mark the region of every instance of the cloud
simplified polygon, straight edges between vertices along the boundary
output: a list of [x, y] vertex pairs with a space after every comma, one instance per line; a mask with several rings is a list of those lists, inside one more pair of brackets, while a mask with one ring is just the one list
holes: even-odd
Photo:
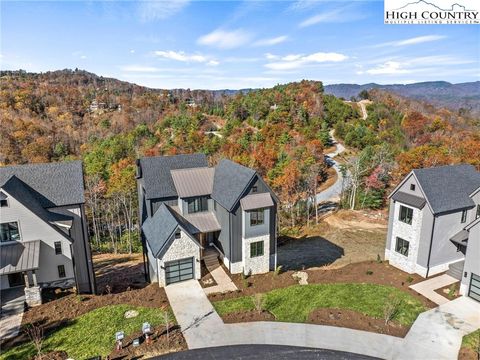
[[[399, 62], [395, 61], [388, 61], [383, 64], [378, 65], [377, 67], [366, 70], [365, 73], [372, 75], [389, 75], [404, 74], [411, 73], [411, 70], [409, 70], [405, 69], [403, 64]], [[356, 73], [358, 74], [362, 74], [365, 72], [361, 71], [360, 71]]]
[[223, 49], [230, 49], [242, 46], [249, 42], [251, 38], [250, 34], [240, 29], [231, 31], [217, 29], [210, 33], [202, 36], [197, 40], [197, 43], [203, 45], [211, 46]]
[[413, 45], [429, 42], [438, 41], [447, 38], [447, 36], [439, 35], [427, 35], [423, 36], [420, 36], [396, 41], [388, 42], [376, 45], [373, 47], [395, 46], [397, 47]]
[[189, 4], [191, 0], [143, 0], [139, 2], [139, 7], [138, 9], [140, 17], [142, 21], [146, 21], [161, 20], [170, 17], [179, 12]]
[[277, 36], [279, 37], [261, 39], [254, 42], [253, 46], [270, 46], [279, 44], [285, 42], [288, 38], [288, 36], [284, 35], [282, 36]]
[[317, 0], [298, 0], [294, 2], [288, 7], [288, 10], [299, 11], [301, 11], [309, 9], [313, 7], [319, 3], [321, 1]]
[[136, 53], [135, 52], [134, 48], [133, 50], [132, 48], [129, 52], [132, 54]]
[[270, 69], [280, 71], [297, 69], [304, 66], [308, 65], [331, 62], [341, 62], [347, 60], [348, 56], [338, 53], [331, 52], [327, 53], [323, 52], [318, 52], [309, 55], [297, 54], [290, 54], [280, 58], [278, 58], [279, 61], [268, 63], [264, 66]]
[[301, 28], [310, 26], [321, 23], [342, 23], [354, 21], [362, 19], [366, 17], [366, 13], [359, 11], [358, 6], [350, 4], [346, 6], [345, 5], [332, 10], [322, 12], [312, 16], [306, 19], [299, 24]]
[[161, 58], [178, 61], [183, 62], [188, 62], [205, 63], [208, 65], [219, 65], [219, 62], [206, 56], [199, 54], [188, 54], [182, 51], [174, 51], [168, 50], [170, 51], [154, 51], [154, 55]]

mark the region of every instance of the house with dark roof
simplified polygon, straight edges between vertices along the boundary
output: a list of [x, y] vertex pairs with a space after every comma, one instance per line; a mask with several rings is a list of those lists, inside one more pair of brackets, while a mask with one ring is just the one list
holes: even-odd
[[70, 287], [75, 286], [80, 293], [95, 293], [95, 280], [88, 238], [87, 223], [85, 216], [84, 182], [82, 164], [79, 160], [70, 162], [45, 164], [34, 164], [0, 167], [0, 290], [20, 286], [25, 287], [27, 298], [33, 304], [41, 301], [41, 289], [47, 287]]
[[201, 278], [202, 261], [209, 268], [209, 263], [221, 261], [231, 273], [255, 274], [267, 272], [276, 267], [277, 209], [278, 199], [261, 177], [254, 170], [225, 159], [220, 161], [215, 167], [209, 167], [205, 154], [162, 156], [141, 158], [137, 162], [137, 179], [142, 241], [146, 263], [146, 272], [151, 282], [157, 282], [162, 286], [185, 280]]
[[389, 223], [386, 244], [385, 257], [393, 265], [409, 273], [417, 273], [425, 278], [445, 271], [462, 281], [461, 293], [480, 299], [480, 225], [480, 173], [472, 165], [451, 165], [412, 170], [394, 190], [390, 195]]

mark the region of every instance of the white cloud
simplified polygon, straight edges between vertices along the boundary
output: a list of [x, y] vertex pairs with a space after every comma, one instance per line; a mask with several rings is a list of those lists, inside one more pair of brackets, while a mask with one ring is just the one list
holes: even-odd
[[332, 62], [341, 62], [347, 60], [348, 56], [338, 53], [331, 52], [327, 53], [323, 52], [318, 52], [309, 55], [297, 54], [290, 54], [280, 58], [279, 61], [268, 63], [264, 66], [270, 69], [280, 71], [297, 69], [307, 65]]
[[298, 11], [302, 11], [313, 7], [321, 1], [318, 0], [297, 0], [290, 5], [288, 9], [291, 10]]
[[413, 45], [429, 42], [438, 41], [447, 38], [447, 36], [439, 35], [427, 35], [423, 36], [420, 36], [406, 39], [402, 40], [388, 42], [379, 44], [374, 46], [375, 47], [393, 46], [397, 47]]
[[301, 27], [306, 27], [321, 23], [341, 23], [350, 22], [362, 19], [366, 17], [366, 13], [360, 11], [357, 5], [352, 5], [349, 1], [349, 5], [343, 5], [339, 7], [332, 10], [322, 12], [312, 16], [306, 19], [298, 25]]
[[270, 46], [279, 44], [285, 42], [288, 38], [288, 36], [284, 35], [282, 36], [278, 36], [278, 37], [262, 39], [255, 41], [253, 45], [256, 46]]
[[174, 15], [179, 12], [189, 4], [191, 0], [143, 0], [139, 2], [139, 7], [138, 9], [140, 17], [143, 21], [149, 21], [165, 19]]
[[[372, 75], [391, 75], [411, 73], [411, 70], [405, 69], [403, 64], [402, 63], [395, 61], [388, 61], [383, 64], [381, 64], [374, 68], [366, 70], [365, 73]], [[359, 71], [361, 72], [357, 72], [357, 74], [363, 74], [363, 72]]]
[[154, 51], [154, 55], [161, 58], [178, 61], [183, 62], [207, 63], [207, 65], [219, 65], [219, 62], [206, 56], [198, 54], [188, 54], [182, 51], [174, 51], [168, 50], [170, 51]]
[[217, 29], [210, 33], [202, 36], [197, 40], [198, 44], [211, 46], [223, 49], [229, 49], [238, 47], [243, 45], [249, 42], [251, 38], [250, 34], [240, 29], [231, 31]]
[[135, 52], [134, 48], [133, 50], [132, 48], [130, 51], [131, 54], [134, 54]]
[[279, 56], [269, 53], [266, 53], [265, 56], [268, 60], [274, 60], [279, 59]]

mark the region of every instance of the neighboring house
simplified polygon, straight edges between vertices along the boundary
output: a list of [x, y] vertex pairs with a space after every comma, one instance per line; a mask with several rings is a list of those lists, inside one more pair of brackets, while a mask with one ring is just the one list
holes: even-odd
[[390, 203], [389, 222], [385, 254], [385, 258], [393, 265], [409, 273], [417, 273], [425, 278], [448, 270], [449, 274], [462, 280], [461, 292], [480, 300], [480, 225], [480, 173], [471, 165], [452, 165], [412, 170], [390, 195]]
[[23, 285], [27, 289], [32, 288], [39, 296], [41, 287], [69, 287], [76, 286], [79, 293], [95, 293], [95, 280], [88, 238], [88, 232], [84, 206], [84, 185], [82, 165], [80, 161], [59, 163], [23, 165], [0, 167], [0, 290]]
[[205, 256], [214, 250], [231, 273], [255, 274], [267, 272], [276, 267], [276, 256], [277, 198], [260, 176], [253, 170], [228, 160], [221, 160], [217, 166], [208, 168], [207, 157], [201, 154], [140, 158], [137, 163], [137, 178], [142, 236], [147, 263], [146, 268], [150, 281], [165, 285], [184, 280], [201, 278], [201, 261], [205, 261]]

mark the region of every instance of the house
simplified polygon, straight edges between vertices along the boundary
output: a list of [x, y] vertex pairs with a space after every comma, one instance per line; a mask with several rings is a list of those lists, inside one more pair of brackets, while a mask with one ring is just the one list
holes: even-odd
[[95, 280], [88, 238], [87, 222], [85, 216], [84, 183], [82, 165], [80, 161], [62, 163], [34, 164], [0, 167], [0, 290], [21, 286], [26, 288], [27, 302], [31, 299], [31, 305], [41, 301], [41, 289], [47, 287], [60, 287], [64, 288], [76, 286], [78, 293], [95, 293]]
[[184, 280], [201, 278], [201, 262], [213, 253], [220, 259], [231, 273], [255, 274], [267, 272], [276, 267], [277, 209], [278, 199], [260, 176], [254, 170], [225, 159], [220, 161], [216, 167], [209, 167], [205, 154], [191, 154], [140, 158], [137, 163], [137, 178], [142, 239], [146, 262], [146, 271], [151, 282], [158, 282], [161, 286]]
[[390, 195], [389, 221], [385, 253], [385, 257], [393, 265], [409, 273], [417, 273], [425, 278], [445, 271], [462, 281], [461, 293], [480, 299], [480, 225], [480, 173], [471, 165], [452, 165], [412, 170], [394, 190]]

